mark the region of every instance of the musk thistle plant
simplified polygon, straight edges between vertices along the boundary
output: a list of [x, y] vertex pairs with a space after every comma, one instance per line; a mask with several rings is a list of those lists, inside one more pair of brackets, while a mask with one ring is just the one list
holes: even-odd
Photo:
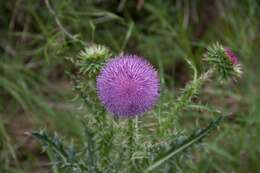
[[[209, 133], [217, 128], [227, 113], [224, 113], [206, 104], [202, 104], [198, 97], [199, 93], [205, 82], [214, 77], [218, 77], [222, 80], [233, 79], [241, 76], [242, 72], [241, 66], [236, 55], [231, 50], [217, 43], [208, 47], [205, 58], [209, 65], [206, 71], [199, 74], [195, 66], [191, 61], [187, 60], [194, 72], [192, 81], [188, 82], [176, 98], [167, 92], [160, 89], [160, 81], [155, 68], [145, 59], [137, 55], [122, 54], [112, 57], [110, 52], [106, 47], [102, 46], [93, 45], [86, 48], [75, 57], [70, 59], [78, 71], [73, 76], [74, 84], [79, 97], [85, 99], [86, 114], [80, 117], [84, 131], [84, 139], [78, 142], [77, 147], [72, 143], [68, 144], [57, 135], [51, 136], [43, 129], [32, 134], [41, 141], [44, 147], [51, 156], [52, 162], [54, 167], [72, 173], [94, 173], [107, 172], [111, 173], [124, 172], [138, 173], [143, 172], [175, 172], [179, 167], [178, 163], [185, 164], [180, 159], [189, 154], [189, 152], [183, 152], [195, 144], [199, 144]], [[189, 133], [185, 133], [183, 129], [177, 125], [178, 118], [187, 110], [203, 112], [214, 116], [207, 126], [195, 129]], [[160, 92], [162, 97], [159, 100]], [[115, 116], [109, 116], [110, 113]]]

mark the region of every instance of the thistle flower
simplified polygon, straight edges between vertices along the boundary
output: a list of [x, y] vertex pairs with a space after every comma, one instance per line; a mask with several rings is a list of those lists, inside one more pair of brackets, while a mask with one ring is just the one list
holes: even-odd
[[238, 64], [238, 58], [237, 57], [230, 48], [225, 48], [225, 52], [226, 54], [233, 64], [236, 64], [234, 65]]
[[218, 43], [217, 43], [212, 46], [208, 47], [208, 51], [205, 56], [207, 61], [216, 68], [217, 71], [222, 79], [225, 79], [235, 77], [240, 77], [242, 73], [242, 68], [240, 63], [239, 62], [237, 57], [230, 48], [225, 48], [221, 45]]
[[151, 66], [149, 62], [141, 58], [136, 55], [122, 55], [110, 60], [105, 66], [101, 72], [97, 79], [97, 89], [98, 95], [101, 101], [109, 112], [113, 113], [115, 116], [124, 117], [134, 117], [139, 115], [151, 109], [155, 105], [156, 101], [159, 96], [159, 81], [156, 70]]

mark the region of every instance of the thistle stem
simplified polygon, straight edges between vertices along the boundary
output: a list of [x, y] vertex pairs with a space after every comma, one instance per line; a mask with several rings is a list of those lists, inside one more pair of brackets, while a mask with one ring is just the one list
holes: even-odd
[[163, 126], [166, 131], [168, 131], [165, 129], [170, 129], [172, 125], [174, 120], [176, 120], [177, 117], [178, 119], [178, 115], [184, 107], [185, 108], [190, 103], [192, 99], [198, 92], [201, 88], [204, 83], [211, 78], [215, 70], [214, 68], [211, 68], [200, 76], [199, 78], [195, 78], [184, 88], [182, 93], [177, 99], [174, 106], [173, 105], [172, 112], [171, 110], [173, 116], [170, 116], [168, 120], [164, 122], [166, 124], [164, 125]]
[[134, 124], [132, 119], [129, 119], [128, 122], [128, 127], [127, 131], [128, 139], [128, 147], [127, 145], [128, 151], [128, 155], [130, 164], [129, 165], [131, 170], [132, 168], [132, 156], [133, 152], [134, 148], [133, 150], [134, 146], [133, 147], [134, 143]]

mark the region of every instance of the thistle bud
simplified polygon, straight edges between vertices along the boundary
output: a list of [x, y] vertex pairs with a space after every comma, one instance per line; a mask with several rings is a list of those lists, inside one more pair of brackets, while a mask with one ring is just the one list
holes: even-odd
[[213, 65], [217, 72], [220, 76], [221, 79], [225, 79], [237, 77], [240, 77], [242, 73], [242, 68], [240, 63], [239, 62], [237, 57], [230, 48], [225, 48], [221, 45], [218, 43], [215, 44], [207, 48], [207, 52], [205, 56], [206, 59], [205, 60], [209, 62], [212, 66]]
[[89, 77], [96, 76], [105, 63], [107, 59], [111, 56], [111, 54], [108, 48], [104, 46], [100, 45], [96, 45], [94, 44], [92, 45], [87, 47], [79, 53], [79, 54], [75, 63], [78, 68], [79, 66], [79, 72], [83, 75], [88, 75]]

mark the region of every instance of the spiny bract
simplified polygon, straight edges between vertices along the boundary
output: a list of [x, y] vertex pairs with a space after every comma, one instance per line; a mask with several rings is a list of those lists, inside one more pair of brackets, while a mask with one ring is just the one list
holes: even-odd
[[160, 89], [159, 81], [156, 70], [152, 67], [148, 61], [135, 55], [122, 55], [112, 59], [105, 65], [97, 79], [97, 89], [98, 95], [101, 101], [109, 112], [113, 113], [115, 116], [124, 117], [134, 117], [139, 115], [151, 109], [154, 105], [159, 96], [159, 87]]
[[225, 79], [239, 77], [242, 75], [242, 69], [241, 65], [238, 61], [238, 59], [237, 57], [230, 48], [225, 48], [221, 45], [218, 43], [208, 47], [208, 50], [205, 56], [207, 61], [216, 68], [217, 71], [221, 79]]

